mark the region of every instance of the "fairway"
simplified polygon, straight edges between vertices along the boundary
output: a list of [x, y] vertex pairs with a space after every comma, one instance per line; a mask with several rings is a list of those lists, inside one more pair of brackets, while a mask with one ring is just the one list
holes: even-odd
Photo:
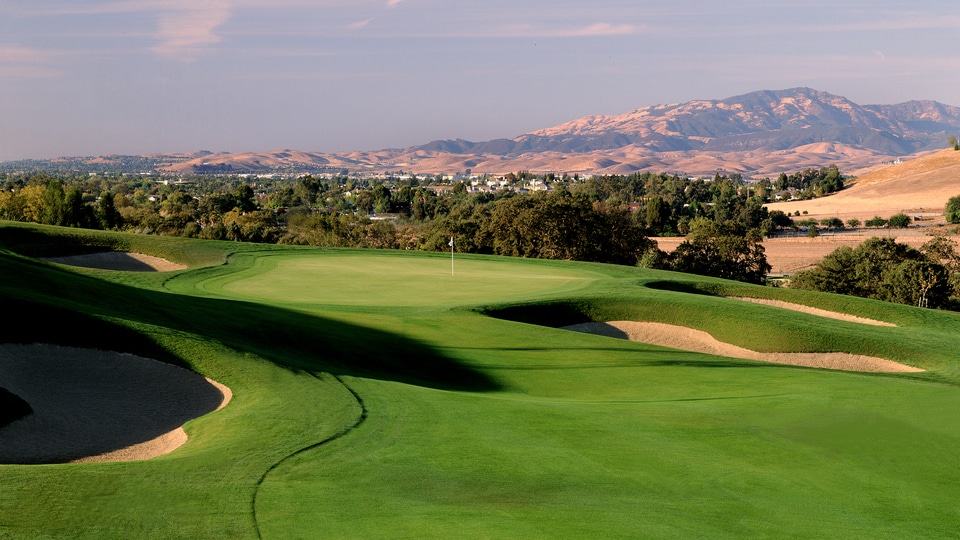
[[323, 256], [276, 256], [263, 259], [256, 274], [227, 282], [220, 287], [222, 293], [268, 301], [347, 305], [369, 305], [374, 298], [379, 306], [457, 305], [464, 303], [497, 302], [521, 295], [573, 290], [584, 287], [602, 275], [587, 270], [532, 264], [522, 261], [498, 260], [478, 260], [474, 257], [460, 257], [452, 266], [449, 258], [435, 257], [411, 257], [330, 254]]
[[[134, 250], [205, 262], [179, 272], [146, 274], [63, 267], [2, 251], [0, 291], [8, 307], [21, 315], [0, 328], [0, 342], [50, 342], [65, 346], [107, 349], [182, 364], [232, 389], [228, 406], [186, 423], [187, 442], [169, 454], [140, 462], [0, 466], [0, 538], [744, 538], [930, 538], [954, 536], [960, 525], [960, 365], [954, 353], [960, 322], [955, 314], [819, 293], [759, 287], [701, 277], [619, 266], [459, 255], [451, 277], [449, 255], [271, 247], [135, 235], [121, 237]], [[653, 322], [696, 329], [726, 343], [765, 352], [838, 352], [887, 358], [926, 370], [918, 373], [864, 373], [805, 368], [684, 351], [557, 329], [581, 320]], [[725, 297], [759, 298], [889, 322], [897, 326], [875, 326]], [[74, 241], [48, 227], [46, 242]]]

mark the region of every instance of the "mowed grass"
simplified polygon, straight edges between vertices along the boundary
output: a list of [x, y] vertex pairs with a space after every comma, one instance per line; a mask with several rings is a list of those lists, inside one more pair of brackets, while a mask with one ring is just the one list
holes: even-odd
[[459, 305], [469, 303], [509, 300], [521, 296], [554, 291], [569, 291], [584, 287], [604, 275], [600, 273], [554, 266], [522, 264], [501, 259], [460, 258], [451, 265], [450, 256], [399, 256], [389, 253], [361, 253], [360, 252], [329, 253], [325, 256], [285, 256], [259, 257], [254, 268], [244, 275], [217, 279], [202, 285], [205, 290], [216, 290], [225, 294], [267, 302], [369, 306], [374, 298], [376, 305], [395, 306]]
[[[0, 467], [0, 537], [464, 538], [651, 537], [946, 537], [960, 527], [960, 453], [960, 373], [953, 345], [960, 323], [956, 315], [844, 297], [760, 288], [699, 277], [605, 265], [460, 256], [451, 277], [449, 255], [302, 249], [162, 239], [112, 239], [108, 242], [141, 242], [142, 251], [202, 253], [207, 265], [176, 273], [145, 275], [54, 267], [10, 254], [0, 255], [1, 293], [7, 305], [38, 313], [0, 331], [2, 341], [49, 336], [51, 340], [167, 356], [232, 387], [235, 399], [226, 409], [188, 423], [189, 443], [170, 455], [141, 463]], [[759, 350], [831, 350], [881, 356], [924, 367], [927, 373], [904, 375], [832, 372], [695, 354], [550, 328], [577, 318], [650, 320], [701, 328], [721, 339]], [[723, 295], [765, 296], [887, 320], [897, 328], [871, 327], [730, 300]], [[63, 239], [56, 230], [36, 228], [52, 248]], [[27, 330], [46, 323], [46, 333]]]

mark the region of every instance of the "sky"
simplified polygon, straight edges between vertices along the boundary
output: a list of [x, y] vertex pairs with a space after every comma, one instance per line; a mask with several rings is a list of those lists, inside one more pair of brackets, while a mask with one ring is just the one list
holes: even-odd
[[725, 98], [760, 90], [776, 90], [804, 86], [840, 95], [862, 104], [890, 104], [927, 98], [960, 107], [960, 2], [941, 0], [802, 1], [612, 0], [127, 0], [0, 0], [0, 161], [93, 155], [210, 151], [266, 151], [284, 148], [322, 152], [403, 148], [441, 139], [487, 140], [518, 135], [594, 114], [621, 114], [650, 105]]

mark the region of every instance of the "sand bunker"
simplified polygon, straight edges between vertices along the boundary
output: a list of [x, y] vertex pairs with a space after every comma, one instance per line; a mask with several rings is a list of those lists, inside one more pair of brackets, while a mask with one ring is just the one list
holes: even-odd
[[31, 405], [33, 413], [0, 429], [0, 463], [56, 463], [90, 461], [126, 461], [147, 459], [168, 453], [185, 443], [187, 437], [182, 427], [185, 422], [222, 408], [232, 396], [228, 388], [183, 368], [153, 360], [122, 353], [35, 344], [33, 345], [0, 345], [0, 385], [21, 397]]
[[171, 262], [165, 259], [143, 254], [122, 252], [101, 252], [90, 254], [63, 257], [47, 258], [43, 260], [66, 265], [109, 270], [154, 272], [155, 271], [171, 271], [187, 269], [187, 266]]
[[802, 312], [822, 317], [863, 324], [879, 326], [896, 327], [896, 325], [887, 322], [840, 313], [783, 301], [744, 297], [729, 297], [727, 298], [760, 304]]
[[924, 370], [889, 360], [873, 357], [843, 353], [761, 353], [718, 341], [706, 332], [684, 327], [659, 323], [623, 321], [614, 321], [606, 323], [585, 323], [564, 327], [564, 329], [623, 339], [689, 351], [722, 356], [800, 366], [852, 371], [873, 372], [920, 372]]

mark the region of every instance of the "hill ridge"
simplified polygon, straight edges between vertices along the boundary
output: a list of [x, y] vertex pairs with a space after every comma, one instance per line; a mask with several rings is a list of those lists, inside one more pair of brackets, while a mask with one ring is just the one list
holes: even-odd
[[[133, 169], [119, 172], [140, 172], [148, 168], [168, 174], [313, 173], [353, 172], [382, 173], [402, 171], [429, 174], [466, 172], [500, 174], [517, 170], [577, 174], [626, 174], [639, 171], [666, 172], [705, 176], [720, 172], [756, 176], [774, 176], [806, 168], [836, 165], [846, 174], [860, 175], [903, 157], [916, 157], [944, 147], [948, 136], [960, 133], [960, 108], [930, 100], [914, 100], [892, 105], [860, 105], [842, 96], [804, 86], [782, 90], [762, 90], [722, 99], [701, 99], [680, 103], [647, 105], [619, 115], [590, 115], [509, 138], [475, 142], [461, 138], [436, 140], [408, 148], [328, 153], [282, 149], [263, 152], [162, 154], [150, 156], [50, 160], [62, 167], [109, 167], [111, 163]], [[0, 167], [4, 169], [19, 166], [15, 162]]]

